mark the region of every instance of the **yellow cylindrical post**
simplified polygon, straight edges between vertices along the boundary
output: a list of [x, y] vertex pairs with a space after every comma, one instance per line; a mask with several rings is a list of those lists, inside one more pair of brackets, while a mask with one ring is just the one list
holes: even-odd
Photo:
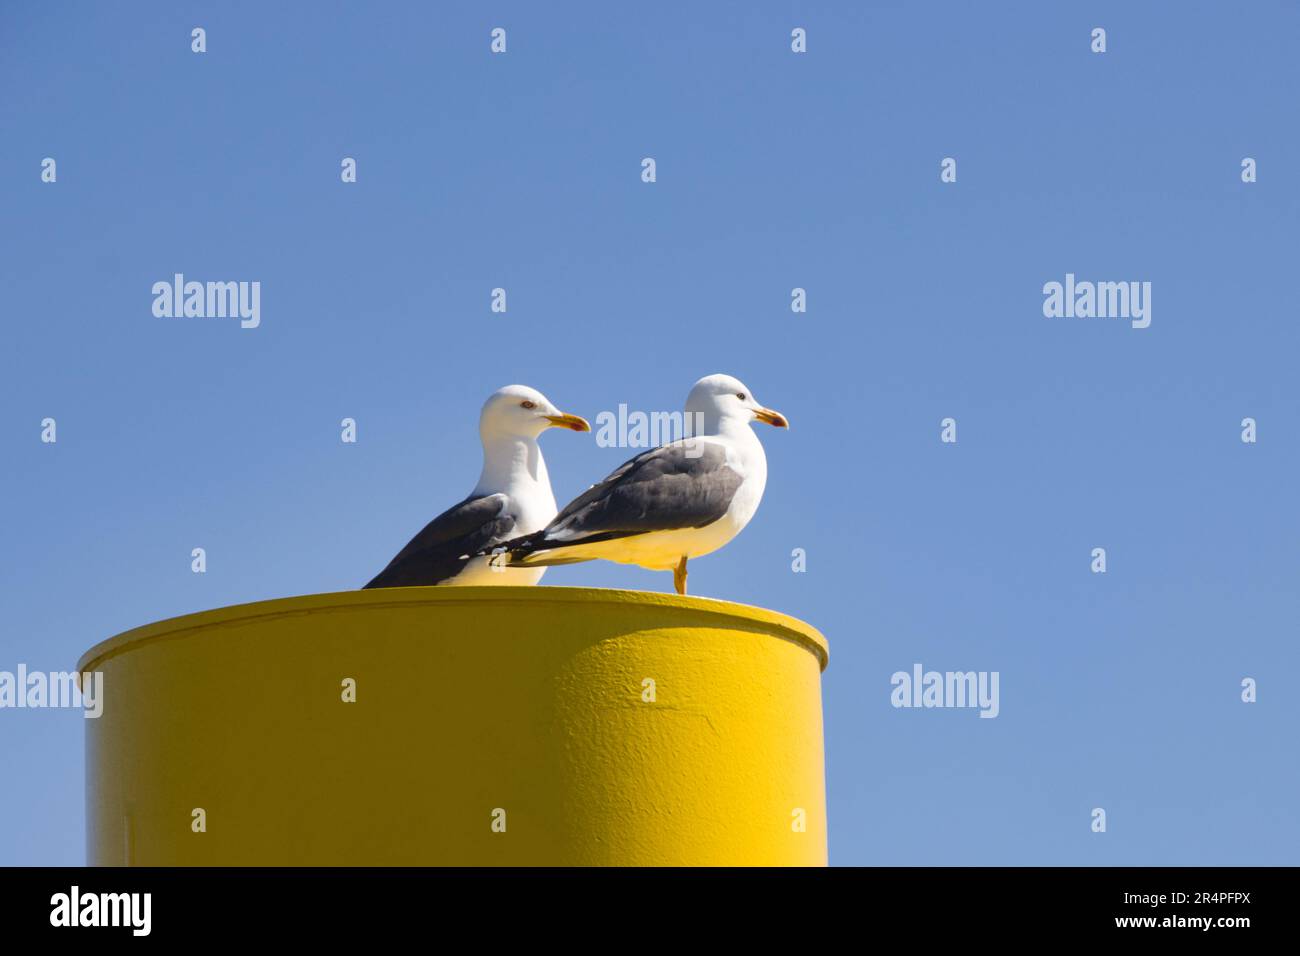
[[807, 624], [771, 611], [697, 597], [587, 588], [391, 588], [304, 596], [218, 609], [147, 625], [103, 642], [83, 655], [78, 669], [103, 674], [103, 715], [87, 721], [87, 861], [93, 865], [825, 865], [827, 857], [820, 673], [828, 660], [825, 639]]

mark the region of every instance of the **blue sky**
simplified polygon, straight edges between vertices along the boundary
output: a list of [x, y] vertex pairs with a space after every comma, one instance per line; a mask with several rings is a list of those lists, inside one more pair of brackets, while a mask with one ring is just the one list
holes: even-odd
[[[1296, 270], [1300, 79], [1295, 5], [1056, 3], [259, 4], [6, 5], [0, 13], [0, 277], [7, 312], [0, 375], [1, 668], [69, 669], [93, 642], [135, 625], [208, 607], [360, 586], [432, 515], [468, 492], [478, 474], [477, 409], [491, 389], [518, 380], [587, 418], [614, 408], [675, 409], [701, 374], [729, 371], [793, 421], [789, 434], [763, 429], [771, 476], [758, 517], [726, 550], [691, 564], [693, 592], [782, 610], [820, 627], [833, 649], [824, 679], [831, 858], [837, 864], [1294, 864], [1300, 861], [1297, 674], [1298, 471]], [[0, 864], [83, 862], [82, 717], [49, 711], [0, 711]], [[999, 671], [1001, 715], [890, 707], [890, 675], [919, 661], [928, 669]], [[262, 324], [154, 318], [150, 286], [178, 271], [198, 280], [260, 280]], [[1082, 279], [1152, 282], [1152, 323], [1044, 317], [1042, 286], [1070, 272]], [[562, 432], [543, 441], [558, 499], [567, 500], [631, 454]], [[551, 570], [546, 584], [669, 589], [669, 575], [594, 563]], [[489, 55], [489, 30], [507, 28], [508, 54]], [[339, 442], [339, 419], [358, 420], [358, 444]], [[340, 183], [341, 157], [358, 159], [358, 183]], [[488, 311], [495, 286], [508, 289], [508, 314]], [[39, 442], [44, 417], [58, 419], [58, 444]], [[808, 313], [790, 312], [791, 288], [807, 288]], [[1107, 548], [1108, 573], [1090, 573], [1092, 548]], [[795, 26], [808, 29], [808, 54], [789, 51]], [[190, 52], [192, 27], [207, 29], [208, 53]], [[939, 421], [957, 420], [958, 443], [941, 444]], [[958, 160], [957, 183], [939, 182], [942, 158]], [[207, 549], [208, 573], [191, 574], [189, 553]], [[1090, 832], [1090, 810], [1107, 809], [1107, 833]], [[57, 183], [40, 182], [42, 158], [57, 159]], [[1258, 421], [1258, 443], [1239, 440], [1245, 416]], [[1258, 703], [1239, 700], [1246, 676], [1258, 680]], [[656, 158], [658, 182], [640, 182], [644, 156]], [[791, 573], [791, 549], [807, 550], [807, 573]], [[1095, 26], [1107, 29], [1107, 53], [1089, 51]], [[1258, 183], [1240, 182], [1246, 156], [1258, 161]]]

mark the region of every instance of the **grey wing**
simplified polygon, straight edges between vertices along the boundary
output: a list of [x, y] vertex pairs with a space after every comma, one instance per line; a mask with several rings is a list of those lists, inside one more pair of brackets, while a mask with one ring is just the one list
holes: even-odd
[[688, 445], [679, 443], [658, 447], [634, 458], [565, 507], [543, 531], [529, 539], [534, 551], [659, 531], [703, 527], [724, 516], [744, 478], [727, 464], [725, 448], [719, 444], [700, 441]]
[[464, 557], [508, 539], [515, 529], [515, 518], [508, 507], [509, 499], [502, 494], [466, 498], [428, 523], [365, 588], [374, 588], [435, 585], [454, 577], [465, 565]]

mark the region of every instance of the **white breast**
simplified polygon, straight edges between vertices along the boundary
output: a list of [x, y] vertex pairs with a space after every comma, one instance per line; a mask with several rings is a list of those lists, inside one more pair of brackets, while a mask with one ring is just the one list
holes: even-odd
[[[515, 515], [515, 524], [510, 537], [517, 537], [541, 531], [559, 512], [543, 463], [539, 480], [524, 472], [517, 472], [509, 476], [502, 491], [508, 498], [506, 508]], [[444, 584], [459, 586], [530, 586], [538, 584], [546, 571], [546, 567], [517, 567], [491, 566], [489, 556], [470, 558], [463, 570]]]

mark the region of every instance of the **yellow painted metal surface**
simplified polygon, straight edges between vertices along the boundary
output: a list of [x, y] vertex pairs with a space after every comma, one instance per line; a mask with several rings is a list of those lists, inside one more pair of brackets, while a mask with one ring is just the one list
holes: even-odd
[[[693, 597], [602, 589], [469, 587], [371, 590], [305, 596], [219, 609], [152, 624], [112, 638], [87, 652], [78, 669], [104, 673], [104, 716], [87, 721], [87, 862], [105, 865], [825, 865], [827, 850], [820, 673], [827, 656], [823, 636], [798, 620], [763, 609]], [[355, 682], [355, 701], [346, 701], [348, 680]]]

